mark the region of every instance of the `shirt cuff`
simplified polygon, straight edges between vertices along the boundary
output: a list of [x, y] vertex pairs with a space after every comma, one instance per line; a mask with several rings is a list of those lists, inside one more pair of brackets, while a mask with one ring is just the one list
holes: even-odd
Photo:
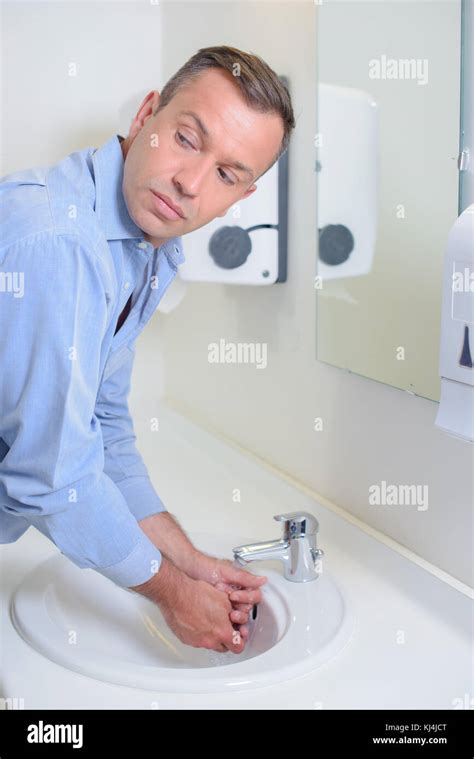
[[103, 575], [120, 587], [127, 588], [142, 584], [150, 579], [159, 571], [162, 560], [162, 554], [142, 530], [139, 527], [140, 531], [139, 539], [137, 543], [130, 554], [121, 561], [108, 567], [100, 567], [95, 570]]
[[116, 485], [122, 494], [130, 511], [138, 521], [157, 513], [167, 512], [167, 508], [157, 494], [151, 482], [149, 476], [138, 475], [136, 476], [131, 476], [115, 482]]

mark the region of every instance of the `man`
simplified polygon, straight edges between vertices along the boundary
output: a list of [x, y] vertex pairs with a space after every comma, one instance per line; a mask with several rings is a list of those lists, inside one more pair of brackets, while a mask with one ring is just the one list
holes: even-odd
[[267, 580], [197, 551], [156, 494], [137, 448], [127, 402], [136, 340], [184, 260], [181, 237], [210, 222], [256, 190], [255, 181], [271, 167], [285, 149], [295, 123], [288, 91], [262, 59], [227, 46], [200, 49], [171, 79], [160, 94], [154, 90], [145, 97], [125, 139], [117, 134], [99, 149], [90, 148], [71, 154], [55, 166], [16, 172], [0, 179], [1, 218], [0, 265], [4, 286], [0, 291], [0, 541], [14, 542], [33, 524], [79, 567], [91, 567], [120, 586], [143, 594], [158, 604], [172, 630], [184, 644], [238, 653], [244, 650], [249, 610], [262, 599], [259, 587]]

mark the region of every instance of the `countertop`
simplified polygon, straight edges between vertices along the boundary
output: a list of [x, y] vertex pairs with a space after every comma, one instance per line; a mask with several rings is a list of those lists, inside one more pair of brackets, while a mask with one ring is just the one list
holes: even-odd
[[[165, 404], [160, 407], [160, 432], [139, 436], [139, 444], [159, 495], [186, 532], [211, 532], [249, 536], [252, 541], [279, 538], [281, 527], [272, 519], [275, 514], [298, 510], [311, 511], [320, 522], [318, 545], [325, 551], [324, 570], [330, 572], [347, 597], [357, 622], [351, 642], [329, 662], [307, 675], [280, 684], [253, 690], [219, 694], [154, 693], [105, 683], [67, 670], [34, 651], [14, 630], [9, 615], [10, 597], [25, 575], [38, 564], [58, 552], [55, 546], [32, 527], [14, 544], [0, 546], [0, 664], [0, 697], [19, 700], [24, 709], [445, 709], [472, 708], [473, 686], [472, 657], [472, 594], [470, 589], [426, 564], [356, 520], [320, 497], [316, 498], [265, 463], [206, 430]], [[234, 498], [238, 489], [241, 501]], [[259, 571], [256, 562], [251, 571]]]

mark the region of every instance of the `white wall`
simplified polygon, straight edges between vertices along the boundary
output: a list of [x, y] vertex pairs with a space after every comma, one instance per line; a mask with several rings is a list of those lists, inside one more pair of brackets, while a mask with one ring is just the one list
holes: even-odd
[[[467, 584], [472, 582], [472, 447], [433, 428], [438, 404], [370, 380], [344, 372], [316, 360], [316, 304], [313, 286], [316, 258], [316, 190], [313, 143], [316, 126], [315, 79], [316, 66], [316, 9], [314, 3], [176, 3], [164, 5], [163, 62], [166, 79], [201, 46], [229, 44], [261, 55], [279, 73], [289, 76], [297, 124], [289, 154], [290, 188], [289, 213], [289, 282], [266, 288], [191, 283], [182, 304], [167, 316], [159, 315], [143, 339], [150, 356], [159, 343], [165, 359], [166, 396], [180, 410], [229, 437]], [[222, 337], [231, 342], [268, 342], [268, 367], [263, 371], [251, 365], [208, 364], [208, 344]], [[369, 506], [368, 487], [383, 481], [391, 484], [428, 485], [429, 506], [425, 512], [410, 506]], [[321, 416], [325, 430], [315, 433], [312, 420]], [[149, 408], [141, 403], [143, 428]], [[423, 8], [420, 2], [420, 26], [423, 22]]]
[[76, 2], [1, 2], [2, 20], [1, 57], [2, 77], [1, 170], [3, 174], [29, 167], [47, 165], [60, 160], [69, 153], [91, 146], [99, 147], [115, 133], [127, 134], [130, 123], [146, 94], [162, 80], [161, 6], [132, 2], [100, 2], [80, 0]]

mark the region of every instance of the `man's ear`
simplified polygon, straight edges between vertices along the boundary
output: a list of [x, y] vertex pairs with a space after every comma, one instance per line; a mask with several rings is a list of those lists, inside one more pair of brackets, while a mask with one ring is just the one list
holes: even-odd
[[254, 193], [257, 188], [257, 184], [253, 184], [246, 192], [242, 197], [241, 199], [244, 199], [250, 195]]
[[[239, 199], [242, 200], [246, 198], [252, 194], [257, 189], [257, 185], [255, 184], [245, 192], [245, 194]], [[229, 209], [227, 209], [221, 213], [216, 215], [216, 218], [225, 216]]]

